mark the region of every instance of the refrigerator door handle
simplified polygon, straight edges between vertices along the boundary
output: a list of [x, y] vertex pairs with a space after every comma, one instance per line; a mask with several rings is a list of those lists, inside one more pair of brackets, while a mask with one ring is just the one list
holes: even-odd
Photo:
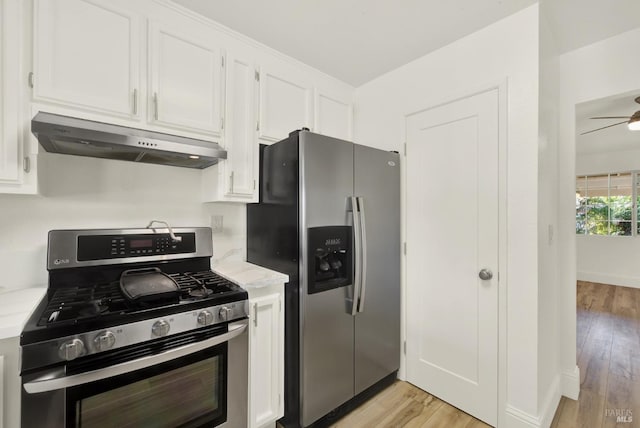
[[360, 256], [361, 260], [360, 267], [360, 292], [358, 308], [358, 312], [364, 312], [365, 295], [367, 282], [366, 283], [367, 260], [367, 239], [365, 215], [364, 201], [364, 197], [357, 197], [360, 222], [359, 220], [361, 231], [361, 247]]
[[353, 300], [352, 304], [351, 315], [355, 316], [358, 310], [358, 305], [361, 286], [361, 274], [360, 270], [361, 266], [362, 251], [361, 242], [361, 231], [360, 214], [358, 204], [358, 199], [354, 196], [350, 197], [353, 217], [354, 239], [354, 279]]

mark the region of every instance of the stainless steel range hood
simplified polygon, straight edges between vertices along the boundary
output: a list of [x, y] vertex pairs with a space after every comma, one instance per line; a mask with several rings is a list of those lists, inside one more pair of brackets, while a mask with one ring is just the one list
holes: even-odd
[[102, 158], [202, 169], [215, 164], [221, 159], [226, 159], [227, 153], [217, 143], [104, 123], [48, 113], [40, 112], [32, 119], [31, 128], [32, 132], [38, 139], [43, 148], [48, 152]]

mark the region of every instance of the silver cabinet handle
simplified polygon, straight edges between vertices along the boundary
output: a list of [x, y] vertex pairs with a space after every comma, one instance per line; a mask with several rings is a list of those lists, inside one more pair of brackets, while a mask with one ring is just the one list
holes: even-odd
[[364, 201], [363, 197], [357, 197], [360, 220], [361, 234], [361, 264], [360, 262], [361, 270], [361, 287], [359, 299], [358, 312], [363, 312], [364, 310], [365, 295], [367, 282], [366, 280], [367, 262], [367, 239], [365, 215]]
[[133, 94], [133, 114], [136, 115], [137, 115], [138, 109], [137, 104], [138, 106], [138, 93], [137, 89], [134, 89]]
[[233, 193], [234, 185], [234, 171], [231, 171], [230, 176], [230, 180], [229, 193]]
[[158, 120], [159, 115], [158, 110], [159, 110], [158, 103], [158, 96], [157, 92], [154, 92], [153, 98], [154, 106], [154, 119], [157, 120]]
[[64, 375], [64, 370], [53, 370], [38, 378], [23, 385], [26, 392], [31, 394], [57, 390], [85, 384], [131, 372], [176, 359], [211, 347], [229, 341], [243, 333], [246, 329], [248, 321], [244, 320], [229, 325], [229, 332], [195, 343], [185, 345], [157, 354], [125, 362], [104, 368], [67, 376]]
[[479, 273], [479, 278], [483, 280], [489, 280], [493, 278], [493, 274], [491, 270], [487, 269], [482, 269]]
[[361, 271], [361, 260], [362, 256], [361, 237], [361, 225], [357, 197], [350, 197], [351, 201], [353, 218], [354, 238], [354, 250], [355, 254], [354, 257], [355, 261], [354, 266], [354, 279], [353, 302], [351, 312], [352, 317], [356, 315], [358, 308], [358, 303], [362, 284]]
[[254, 326], [257, 327], [258, 325], [258, 304], [256, 303], [254, 303]]

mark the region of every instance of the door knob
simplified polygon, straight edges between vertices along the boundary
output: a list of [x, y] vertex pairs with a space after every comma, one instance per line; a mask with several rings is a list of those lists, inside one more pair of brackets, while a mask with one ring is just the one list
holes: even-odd
[[492, 279], [493, 275], [492, 271], [488, 269], [482, 269], [479, 273], [479, 275], [480, 279], [484, 280], [488, 280]]

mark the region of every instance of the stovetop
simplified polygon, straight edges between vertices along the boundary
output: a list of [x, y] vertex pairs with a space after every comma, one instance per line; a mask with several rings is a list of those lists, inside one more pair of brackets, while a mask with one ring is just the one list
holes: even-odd
[[100, 317], [121, 316], [170, 304], [187, 304], [203, 300], [216, 302], [222, 296], [243, 290], [237, 285], [223, 278], [211, 271], [200, 271], [168, 274], [180, 287], [180, 299], [169, 299], [151, 303], [137, 303], [128, 301], [123, 294], [118, 281], [103, 283], [73, 286], [55, 289], [49, 297], [48, 303], [37, 324], [39, 326], [47, 326], [68, 323], [78, 323]]
[[[127, 324], [146, 319], [162, 317], [181, 312], [189, 311], [248, 299], [248, 293], [236, 284], [223, 278], [210, 270], [203, 270], [180, 272], [164, 272], [175, 281], [181, 289], [179, 299], [171, 299], [145, 303], [138, 303], [127, 300], [121, 291], [119, 280], [113, 275], [99, 275], [102, 279], [111, 278], [101, 282], [86, 282], [81, 275], [66, 281], [64, 286], [50, 287], [47, 294], [37, 308], [23, 330], [21, 341], [23, 345], [115, 326]], [[203, 287], [210, 291], [203, 293]]]

